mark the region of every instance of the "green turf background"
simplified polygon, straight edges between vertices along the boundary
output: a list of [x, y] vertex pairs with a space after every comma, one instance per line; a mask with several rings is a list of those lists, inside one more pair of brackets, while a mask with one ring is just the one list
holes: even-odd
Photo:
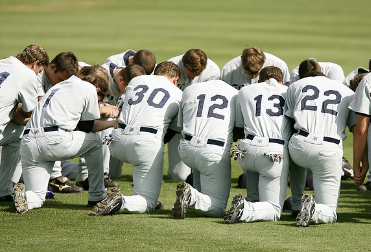
[[[346, 75], [359, 66], [367, 67], [370, 57], [370, 18], [371, 0], [315, 0], [311, 1], [295, 0], [263, 0], [259, 1], [245, 0], [184, 1], [166, 0], [138, 0], [134, 1], [106, 0], [83, 1], [0, 0], [0, 58], [14, 56], [29, 44], [34, 43], [45, 47], [51, 59], [61, 51], [73, 51], [80, 60], [91, 64], [102, 63], [108, 56], [122, 52], [130, 48], [135, 50], [148, 49], [154, 52], [159, 62], [181, 54], [191, 48], [200, 48], [221, 67], [229, 60], [239, 55], [246, 46], [254, 45], [285, 60], [291, 70], [306, 58], [313, 57], [320, 61], [336, 62], [342, 66]], [[339, 220], [337, 224], [312, 226], [305, 229], [296, 228], [293, 219], [284, 213], [281, 221], [274, 223], [264, 222], [226, 226], [221, 224], [221, 219], [203, 218], [191, 212], [185, 220], [178, 221], [171, 218], [171, 206], [175, 198], [175, 182], [171, 182], [164, 176], [165, 182], [159, 199], [165, 203], [165, 209], [152, 215], [129, 214], [99, 218], [88, 217], [89, 209], [84, 206], [87, 200], [87, 193], [76, 195], [56, 195], [58, 201], [47, 201], [41, 209], [31, 211], [26, 215], [15, 215], [11, 203], [0, 203], [0, 251], [221, 251], [370, 251], [368, 240], [371, 234], [370, 194], [356, 191], [351, 181], [343, 181], [339, 206]], [[118, 181], [124, 193], [132, 193], [130, 166], [125, 166], [122, 178]], [[345, 144], [345, 157], [352, 159], [351, 134]], [[241, 169], [233, 162], [233, 187], [237, 182]], [[244, 190], [231, 188], [231, 198], [237, 193], [246, 194]]]

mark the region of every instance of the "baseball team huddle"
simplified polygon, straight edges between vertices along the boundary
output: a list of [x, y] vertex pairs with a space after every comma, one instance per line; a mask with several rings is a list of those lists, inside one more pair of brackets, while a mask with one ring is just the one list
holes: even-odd
[[[158, 200], [162, 186], [164, 159], [168, 158], [168, 178], [179, 182], [176, 188], [176, 197], [172, 210], [175, 219], [184, 219], [188, 210], [196, 210], [205, 216], [222, 218], [225, 225], [238, 222], [277, 221], [281, 216], [289, 183], [291, 192], [289, 203], [298, 228], [312, 224], [336, 222], [341, 180], [344, 175], [343, 142], [346, 138], [346, 126], [353, 135], [353, 169], [347, 171], [358, 188], [371, 191], [371, 181], [363, 184], [368, 173], [368, 129], [371, 113], [371, 60], [368, 69], [361, 66], [345, 76], [341, 66], [331, 62], [319, 62], [312, 58], [304, 60], [290, 72], [286, 63], [281, 59], [254, 46], [248, 47], [221, 68], [200, 49], [191, 49], [183, 54], [157, 64], [155, 54], [148, 50], [130, 50], [108, 57], [102, 65], [90, 65], [78, 60], [72, 52], [61, 52], [50, 61], [45, 49], [37, 45], [29, 45], [15, 57], [0, 60], [0, 144], [1, 148], [0, 181], [0, 201], [13, 201], [17, 213], [25, 213], [42, 205], [54, 192], [69, 193], [89, 191], [88, 206], [92, 207], [91, 216], [111, 215], [121, 213], [150, 213], [164, 206]], [[231, 187], [231, 159], [236, 160], [246, 176], [247, 197], [240, 194], [233, 197], [230, 208], [226, 210]], [[123, 163], [132, 164], [134, 195], [124, 195], [113, 179], [121, 177]], [[315, 197], [304, 193], [308, 170], [312, 173]], [[79, 157], [79, 163], [67, 161]], [[76, 180], [76, 185], [69, 183], [69, 179]], [[165, 143], [168, 151], [165, 158]]]

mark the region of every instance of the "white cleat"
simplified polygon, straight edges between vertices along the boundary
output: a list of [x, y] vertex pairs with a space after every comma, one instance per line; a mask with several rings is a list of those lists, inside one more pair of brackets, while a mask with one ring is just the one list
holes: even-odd
[[26, 199], [25, 186], [23, 183], [16, 183], [14, 186], [14, 205], [17, 213], [19, 213], [23, 214], [28, 212], [28, 204]]
[[312, 217], [315, 211], [315, 202], [313, 196], [309, 194], [306, 194], [302, 196], [301, 203], [301, 209], [296, 218], [296, 225], [299, 227], [305, 227], [309, 226], [310, 221], [312, 221]]

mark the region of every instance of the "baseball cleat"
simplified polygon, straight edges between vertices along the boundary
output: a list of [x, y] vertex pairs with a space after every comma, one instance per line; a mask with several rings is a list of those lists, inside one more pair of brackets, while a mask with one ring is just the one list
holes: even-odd
[[225, 213], [224, 218], [224, 223], [227, 224], [232, 224], [237, 222], [242, 216], [242, 215], [244, 208], [244, 199], [243, 195], [239, 194], [233, 198], [231, 205], [231, 208]]
[[184, 219], [187, 209], [189, 206], [191, 199], [191, 189], [189, 184], [183, 181], [182, 181], [177, 185], [176, 194], [176, 200], [172, 208], [173, 215], [175, 219]]
[[163, 210], [164, 208], [164, 204], [162, 202], [158, 201], [156, 203], [155, 210]]
[[69, 181], [67, 177], [63, 176], [59, 176], [61, 177], [58, 177], [49, 181], [49, 185], [52, 189], [53, 192], [66, 193], [78, 193], [83, 192], [83, 188], [79, 186], [71, 184], [67, 181]]
[[19, 213], [23, 214], [28, 212], [28, 206], [26, 198], [25, 185], [21, 183], [16, 183], [14, 186], [14, 205], [17, 213]]
[[346, 178], [351, 178], [351, 180], [354, 176], [354, 173], [352, 165], [350, 164], [348, 160], [344, 157], [342, 159], [342, 167], [344, 174], [343, 176]]
[[114, 181], [110, 178], [108, 174], [105, 174], [104, 176], [104, 180], [105, 188], [112, 187], [119, 187], [118, 183]]
[[315, 202], [313, 196], [309, 194], [305, 194], [302, 196], [301, 203], [301, 210], [298, 214], [296, 218], [296, 225], [299, 227], [307, 227], [312, 219], [312, 217], [315, 211]]
[[93, 208], [90, 214], [90, 216], [113, 215], [111, 214], [113, 214], [120, 210], [120, 209], [123, 204], [123, 200], [122, 195], [119, 188], [118, 187], [114, 187], [109, 191], [104, 199], [96, 204]]

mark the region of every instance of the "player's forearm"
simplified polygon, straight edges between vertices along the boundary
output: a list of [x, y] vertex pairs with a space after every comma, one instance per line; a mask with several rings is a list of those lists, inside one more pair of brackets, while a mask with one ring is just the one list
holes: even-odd
[[91, 131], [94, 132], [98, 132], [106, 129], [109, 128], [114, 127], [112, 128], [117, 128], [118, 124], [118, 120], [103, 121], [99, 120], [95, 120], [94, 123], [93, 127]]
[[358, 120], [354, 130], [353, 149], [353, 165], [355, 169], [355, 171], [359, 172], [360, 166], [361, 161], [364, 159], [364, 155], [366, 147], [367, 140], [368, 128], [369, 118], [361, 115], [358, 115]]

